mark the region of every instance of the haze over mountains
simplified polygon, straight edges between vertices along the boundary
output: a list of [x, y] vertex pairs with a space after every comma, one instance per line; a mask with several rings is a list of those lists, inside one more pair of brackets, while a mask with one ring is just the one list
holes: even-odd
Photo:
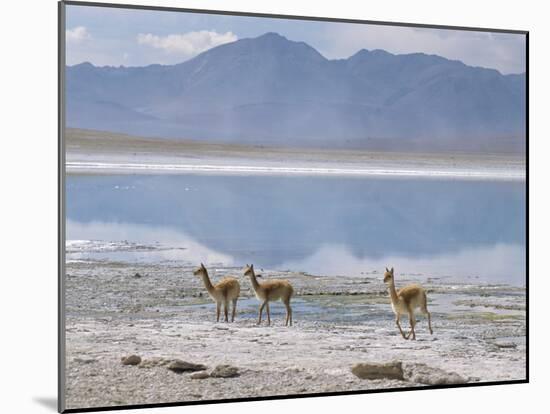
[[96, 67], [89, 63], [67, 67], [67, 126], [140, 135], [259, 145], [307, 147], [437, 151], [456, 150], [483, 152], [523, 152], [525, 143], [525, 74], [503, 75], [496, 70], [472, 67], [434, 55], [416, 54], [396, 55], [380, 50], [362, 50], [347, 59], [329, 60], [305, 43], [291, 41], [275, 33], [268, 33], [257, 38], [245, 39], [213, 48], [183, 63], [169, 66], [153, 65], [142, 67]]

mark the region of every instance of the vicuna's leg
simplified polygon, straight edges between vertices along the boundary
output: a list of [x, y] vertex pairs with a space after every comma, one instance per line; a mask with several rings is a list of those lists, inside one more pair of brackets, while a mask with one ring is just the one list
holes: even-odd
[[431, 324], [431, 315], [427, 308], [427, 298], [425, 293], [423, 303], [422, 310], [421, 310], [423, 314], [427, 316], [430, 334], [433, 334], [433, 332]]
[[426, 310], [426, 314], [425, 312], [426, 316], [427, 314], [429, 327], [430, 334], [433, 334], [433, 330], [431, 324], [431, 316], [430, 312]]
[[288, 300], [284, 302], [284, 304], [286, 308], [286, 317], [285, 326], [288, 326], [289, 322], [290, 322], [291, 327], [292, 325], [291, 315], [292, 311], [289, 302], [289, 300]]
[[288, 309], [290, 313], [290, 326], [294, 325], [293, 324], [293, 316], [292, 318], [293, 314], [292, 309], [290, 305], [290, 300], [289, 298]]
[[260, 305], [259, 310], [259, 314], [258, 325], [261, 324], [262, 314], [264, 307], [266, 304], [266, 302], [264, 302]]
[[216, 302], [216, 322], [219, 322], [220, 320], [220, 314], [221, 306], [222, 306], [221, 302]]
[[224, 318], [225, 322], [228, 322], [228, 307], [229, 305], [227, 300], [225, 300], [224, 303]]
[[220, 314], [220, 310], [221, 304], [220, 302], [216, 302], [216, 322], [219, 322]]
[[289, 322], [290, 322], [290, 326], [292, 326], [293, 322], [292, 315], [293, 311], [292, 313], [292, 306], [291, 308], [290, 302], [291, 298], [289, 297], [288, 301], [287, 305], [288, 303], [288, 310], [287, 310], [290, 315]]
[[267, 301], [266, 304], [267, 315], [268, 321], [268, 327], [270, 324], [270, 314], [269, 301]]
[[236, 312], [237, 300], [239, 299], [235, 298], [237, 299], [233, 299], [232, 313], [232, 317], [231, 322], [234, 322]]
[[398, 327], [401, 334], [404, 339], [407, 339], [404, 333], [400, 324], [400, 319], [401, 315], [398, 313], [396, 313], [396, 319], [395, 319], [397, 327]]
[[407, 338], [408, 340], [412, 333], [412, 340], [414, 340], [416, 339], [415, 334], [415, 324], [416, 322], [414, 313], [412, 309], [413, 308], [409, 308], [409, 317], [410, 329], [411, 327], [409, 334], [408, 333]]

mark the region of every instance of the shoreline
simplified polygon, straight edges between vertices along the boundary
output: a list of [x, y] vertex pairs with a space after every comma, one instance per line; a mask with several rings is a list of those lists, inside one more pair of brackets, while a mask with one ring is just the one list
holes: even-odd
[[460, 179], [516, 181], [525, 181], [526, 173], [525, 158], [520, 156], [468, 154], [434, 154], [315, 149], [293, 148], [279, 148], [226, 144], [203, 143], [196, 141], [179, 141], [156, 138], [144, 138], [98, 131], [69, 129], [66, 134], [66, 170], [68, 174], [210, 174], [294, 175], [404, 177], [415, 178]]
[[263, 175], [278, 176], [282, 175], [331, 176], [344, 176], [359, 177], [364, 176], [387, 177], [418, 178], [449, 179], [520, 181], [525, 181], [525, 174], [520, 172], [506, 172], [472, 171], [457, 170], [453, 171], [431, 170], [390, 169], [376, 168], [368, 169], [297, 167], [268, 167], [241, 165], [225, 165], [157, 164], [110, 163], [104, 162], [67, 162], [66, 166], [68, 174], [157, 174], [161, 173], [168, 174], [202, 174], [225, 175]]

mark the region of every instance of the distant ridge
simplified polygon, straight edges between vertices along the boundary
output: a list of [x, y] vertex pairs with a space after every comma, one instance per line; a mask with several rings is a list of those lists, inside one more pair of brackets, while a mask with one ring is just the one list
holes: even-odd
[[243, 39], [213, 48], [183, 63], [172, 65], [151, 65], [143, 67], [96, 67], [89, 63], [67, 67], [67, 126], [102, 130], [146, 136], [156, 136], [259, 145], [366, 149], [435, 151], [456, 150], [472, 152], [523, 152], [525, 143], [525, 74], [503, 75], [496, 70], [468, 66], [461, 62], [421, 53], [397, 55], [381, 50], [361, 50], [347, 59], [328, 60], [306, 43], [291, 41], [276, 33], [267, 33], [256, 38]]

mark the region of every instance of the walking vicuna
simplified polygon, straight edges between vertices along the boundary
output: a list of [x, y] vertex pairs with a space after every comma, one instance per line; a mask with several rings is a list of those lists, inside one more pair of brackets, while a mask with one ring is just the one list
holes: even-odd
[[[394, 270], [392, 266], [391, 270], [386, 269], [384, 276], [384, 282], [388, 283], [391, 301], [391, 305], [396, 317], [396, 323], [403, 338], [408, 340], [412, 333], [412, 339], [416, 340], [415, 329], [416, 322], [414, 312], [416, 308], [420, 308], [420, 311], [428, 317], [428, 322], [430, 334], [433, 334], [431, 323], [431, 316], [427, 308], [427, 297], [426, 292], [420, 285], [410, 285], [396, 291], [394, 279]], [[400, 318], [401, 314], [408, 314], [411, 329], [407, 336], [405, 335], [400, 324]]]
[[268, 325], [270, 325], [270, 313], [269, 302], [272, 301], [281, 300], [286, 308], [286, 319], [285, 326], [292, 325], [292, 310], [290, 305], [290, 301], [294, 291], [290, 283], [286, 280], [270, 280], [260, 283], [257, 280], [257, 276], [255, 275], [253, 265], [249, 265], [247, 264], [244, 270], [244, 275], [249, 276], [256, 296], [261, 302], [259, 310], [259, 315], [258, 324], [261, 323], [263, 308], [266, 307], [268, 321]]
[[221, 281], [214, 285], [211, 282], [207, 270], [201, 262], [199, 269], [194, 270], [193, 274], [202, 278], [204, 284], [210, 296], [216, 303], [216, 321], [219, 322], [221, 305], [223, 304], [224, 308], [225, 322], [228, 322], [228, 312], [229, 302], [232, 301], [232, 315], [231, 322], [234, 322], [237, 302], [240, 292], [240, 285], [237, 279], [230, 277], [223, 278]]

